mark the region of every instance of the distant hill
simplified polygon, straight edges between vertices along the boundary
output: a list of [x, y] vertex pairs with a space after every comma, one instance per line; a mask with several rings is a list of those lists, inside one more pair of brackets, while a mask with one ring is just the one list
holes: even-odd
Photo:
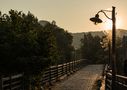
[[94, 32], [87, 32], [76, 33], [72, 33], [73, 38], [73, 42], [72, 45], [76, 48], [80, 48], [81, 44], [80, 40], [83, 38], [84, 34], [84, 33], [88, 34], [86, 33], [90, 33], [94, 36], [100, 36], [100, 37], [104, 36], [104, 33], [101, 31], [96, 31]]
[[[72, 33], [73, 39], [73, 41], [72, 45], [76, 48], [80, 48], [81, 44], [80, 40], [83, 38], [84, 34], [84, 33], [88, 34], [86, 33], [90, 33], [94, 36], [100, 36], [101, 37], [105, 35], [105, 32], [103, 31], [93, 31], [95, 32], [91, 31], [93, 32], [87, 32], [76, 33]], [[116, 36], [120, 37], [127, 36], [127, 30], [121, 29], [117, 29], [116, 32]], [[108, 32], [113, 32], [109, 30], [108, 30]]]
[[84, 33], [83, 32], [81, 33], [72, 33], [73, 39], [72, 45], [76, 48], [80, 48], [81, 44], [80, 40], [83, 38]]
[[127, 30], [121, 29], [117, 29], [116, 31], [116, 35], [120, 37], [127, 36]]

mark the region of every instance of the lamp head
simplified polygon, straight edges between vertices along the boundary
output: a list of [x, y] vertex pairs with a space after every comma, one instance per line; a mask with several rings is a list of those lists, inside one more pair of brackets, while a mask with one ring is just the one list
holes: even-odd
[[90, 18], [91, 21], [94, 22], [95, 26], [97, 23], [102, 23], [102, 21], [99, 17], [99, 14], [96, 14], [95, 17]]

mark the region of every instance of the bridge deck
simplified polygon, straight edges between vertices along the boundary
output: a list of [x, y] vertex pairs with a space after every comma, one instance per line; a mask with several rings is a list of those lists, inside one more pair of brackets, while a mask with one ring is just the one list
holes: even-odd
[[61, 82], [56, 84], [51, 90], [92, 90], [92, 87], [97, 78], [97, 77], [101, 76], [103, 69], [103, 65], [89, 65], [85, 67], [78, 71], [73, 75], [71, 76], [67, 79]]

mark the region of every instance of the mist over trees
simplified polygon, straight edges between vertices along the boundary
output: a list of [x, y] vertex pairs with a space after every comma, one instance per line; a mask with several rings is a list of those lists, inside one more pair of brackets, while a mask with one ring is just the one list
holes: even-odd
[[[26, 14], [20, 11], [12, 10], [11, 11], [10, 9], [9, 14], [2, 14], [2, 12], [0, 12], [0, 69], [1, 73], [6, 73], [21, 72], [25, 72], [26, 74], [30, 74], [32, 75], [40, 73], [42, 70], [51, 65], [54, 65], [60, 63], [66, 62], [71, 60], [71, 53], [73, 49], [72, 45], [71, 47], [72, 40], [72, 36], [68, 32], [63, 29], [52, 23], [49, 23], [44, 26], [41, 25], [37, 18], [33, 14], [29, 12]], [[68, 61], [63, 61], [63, 60], [67, 60]]]

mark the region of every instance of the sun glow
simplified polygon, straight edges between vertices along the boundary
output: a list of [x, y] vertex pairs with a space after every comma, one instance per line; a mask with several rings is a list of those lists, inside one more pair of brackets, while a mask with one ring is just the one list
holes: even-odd
[[[105, 21], [103, 26], [104, 30], [111, 30], [112, 28], [112, 20], [108, 20], [106, 21]], [[122, 28], [122, 19], [120, 18], [116, 18], [116, 29], [118, 29]]]
[[104, 22], [104, 29], [107, 30], [111, 30], [112, 28], [112, 21], [110, 20], [108, 20]]

